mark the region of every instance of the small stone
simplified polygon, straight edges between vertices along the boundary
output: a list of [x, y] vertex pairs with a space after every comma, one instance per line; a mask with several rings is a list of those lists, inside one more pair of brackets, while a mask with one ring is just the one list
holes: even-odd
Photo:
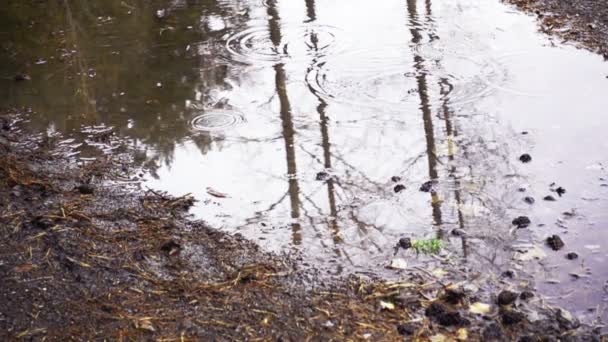
[[526, 203], [531, 205], [535, 203], [535, 199], [532, 197], [528, 196], [524, 198], [524, 202], [526, 202]]
[[563, 187], [559, 186], [561, 187], [558, 187], [555, 191], [560, 197], [566, 193], [566, 191]]
[[425, 309], [425, 315], [428, 317], [435, 317], [446, 312], [446, 307], [443, 305], [439, 303], [435, 302], [433, 302], [429, 307]]
[[401, 181], [401, 177], [397, 176], [392, 176], [391, 179], [392, 182], [397, 183]]
[[397, 193], [398, 193], [406, 189], [405, 185], [399, 184], [394, 187], [394, 192]]
[[513, 325], [519, 323], [524, 320], [525, 316], [521, 312], [510, 310], [512, 311], [506, 311], [502, 313], [501, 318], [503, 324], [508, 325]]
[[566, 254], [566, 258], [570, 260], [574, 260], [578, 258], [578, 254], [574, 252], [569, 252], [571, 253]]
[[399, 247], [403, 248], [404, 249], [408, 249], [412, 247], [412, 243], [410, 238], [404, 237], [399, 240]]
[[515, 302], [519, 295], [516, 293], [511, 291], [505, 290], [498, 295], [497, 300], [497, 304], [502, 305], [500, 306], [505, 306], [513, 304]]
[[94, 193], [94, 187], [88, 184], [82, 184], [75, 188], [82, 194], [86, 194], [89, 195]]
[[316, 180], [319, 181], [323, 181], [328, 179], [329, 178], [329, 174], [327, 172], [321, 171], [316, 174]]
[[520, 295], [520, 299], [524, 300], [525, 301], [529, 299], [534, 297], [534, 293], [533, 293], [530, 291], [523, 291]]
[[524, 216], [520, 216], [516, 218], [512, 221], [513, 226], [514, 225], [518, 227], [516, 228], [524, 228], [528, 227], [531, 223], [530, 219], [528, 217]]
[[523, 163], [527, 163], [531, 161], [532, 159], [530, 155], [528, 154], [522, 154], [519, 158], [519, 160]]
[[546, 241], [547, 243], [552, 249], [556, 251], [564, 247], [565, 244], [564, 243], [561, 238], [557, 235], [553, 235], [549, 237], [548, 237]]
[[417, 330], [415, 325], [411, 324], [398, 324], [397, 326], [397, 330], [400, 335], [405, 336], [413, 335], [416, 331]]
[[553, 196], [549, 195], [548, 195], [544, 197], [543, 200], [548, 201], [556, 201], [556, 200]]
[[527, 131], [522, 131], [521, 134], [523, 135], [527, 135], [530, 133]]
[[431, 191], [433, 186], [433, 182], [432, 181], [428, 181], [424, 183], [423, 183], [419, 189], [419, 191], [424, 192], [429, 192]]

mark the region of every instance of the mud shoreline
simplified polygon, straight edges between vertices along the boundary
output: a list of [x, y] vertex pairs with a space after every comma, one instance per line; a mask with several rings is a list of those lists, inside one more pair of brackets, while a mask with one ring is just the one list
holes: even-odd
[[396, 283], [350, 275], [338, 280], [325, 278], [311, 269], [304, 269], [293, 258], [265, 253], [254, 244], [240, 237], [219, 232], [189, 218], [187, 212], [195, 200], [188, 196], [178, 198], [137, 187], [137, 170], [128, 151], [84, 163], [68, 157], [71, 153], [52, 139], [40, 139], [29, 134], [15, 115], [3, 116], [0, 137], [0, 245], [2, 252], [0, 267], [0, 339], [5, 340], [100, 340], [104, 338], [123, 340], [220, 340], [265, 339], [289, 341], [304, 340], [366, 340], [433, 339], [541, 341], [540, 337], [565, 341], [600, 341], [600, 330], [581, 324], [567, 312], [545, 305], [540, 294], [498, 293], [513, 286], [498, 278], [492, 292], [484, 291], [473, 284], [474, 275], [448, 269], [441, 273], [408, 269]]
[[523, 11], [535, 15], [539, 21], [540, 31], [558, 38], [563, 43], [573, 43], [603, 56], [605, 60], [608, 60], [608, 8], [605, 3], [600, 1], [586, 0], [567, 1], [561, 0], [504, 0], [508, 3], [513, 4]]

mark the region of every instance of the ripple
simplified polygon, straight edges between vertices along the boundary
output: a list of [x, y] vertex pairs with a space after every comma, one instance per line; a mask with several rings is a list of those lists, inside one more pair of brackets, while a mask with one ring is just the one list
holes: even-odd
[[223, 110], [214, 110], [214, 111], [200, 115], [191, 120], [191, 127], [196, 131], [209, 132], [223, 131], [238, 125], [245, 121], [242, 115], [233, 111]]
[[[306, 81], [312, 91], [318, 96], [326, 100], [353, 106], [373, 107], [379, 109], [403, 109], [404, 105], [418, 106], [420, 101], [419, 92], [424, 91], [430, 95], [430, 104], [462, 105], [482, 99], [496, 90], [502, 79], [501, 67], [492, 60], [479, 60], [465, 56], [446, 55], [431, 49], [427, 49], [425, 55], [433, 59], [422, 58], [420, 65], [414, 66], [414, 56], [410, 55], [405, 58], [389, 57], [383, 60], [379, 53], [376, 60], [368, 58], [362, 59], [359, 65], [348, 64], [350, 61], [342, 63], [320, 62], [310, 69], [306, 77]], [[419, 82], [424, 75], [425, 87]], [[414, 51], [416, 58], [421, 56]]]
[[230, 36], [226, 42], [226, 49], [230, 52], [233, 57], [242, 62], [267, 62], [276, 63], [288, 60], [315, 57], [321, 57], [326, 55], [337, 46], [338, 39], [337, 35], [339, 31], [337, 28], [325, 25], [298, 25], [288, 26], [281, 26], [281, 33], [280, 42], [273, 42], [269, 28], [264, 26], [252, 27], [236, 33]]

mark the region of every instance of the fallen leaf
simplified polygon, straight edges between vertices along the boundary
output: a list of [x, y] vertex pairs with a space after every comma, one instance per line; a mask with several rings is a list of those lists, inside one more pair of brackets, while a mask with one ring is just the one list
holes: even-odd
[[135, 324], [136, 328], [152, 332], [156, 332], [156, 330], [152, 324], [148, 319], [142, 319], [140, 320], [135, 322]]
[[460, 341], [464, 341], [468, 339], [468, 331], [464, 328], [459, 328], [456, 334], [456, 339]]
[[435, 342], [444, 342], [448, 341], [448, 340], [445, 335], [444, 335], [440, 333], [435, 335], [431, 337], [430, 336], [430, 341]]
[[26, 264], [19, 265], [13, 268], [13, 271], [19, 273], [29, 272], [30, 271], [36, 267], [34, 265], [30, 263], [26, 263]]
[[380, 301], [380, 305], [381, 309], [386, 310], [393, 310], [395, 309], [395, 305], [394, 304], [390, 302]]
[[485, 314], [489, 313], [491, 309], [491, 305], [485, 303], [477, 302], [470, 305], [469, 310], [471, 313], [478, 314]]

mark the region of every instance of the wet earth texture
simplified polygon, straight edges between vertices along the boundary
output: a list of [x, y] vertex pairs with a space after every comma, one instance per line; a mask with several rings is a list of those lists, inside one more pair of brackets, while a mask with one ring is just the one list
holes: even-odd
[[[145, 186], [177, 195], [192, 193], [198, 200], [192, 214], [218, 229], [244, 235], [267, 249], [298, 255], [306, 265], [318, 267], [331, 276], [357, 272], [397, 278], [399, 271], [385, 269], [395, 255], [406, 260], [408, 267], [425, 267], [441, 259], [472, 273], [506, 274], [548, 295], [552, 304], [561, 305], [588, 320], [608, 317], [604, 310], [608, 302], [606, 262], [608, 255], [608, 77], [608, 66], [601, 57], [571, 46], [556, 45], [537, 31], [535, 19], [497, 1], [441, 0], [330, 1], [326, 0], [276, 1], [108, 1], [93, 3], [4, 1], [1, 6], [0, 106], [32, 108], [28, 126], [46, 136], [62, 133], [84, 158], [97, 158], [104, 134], [121, 137], [121, 144], [103, 146], [106, 154], [124, 143], [136, 151], [136, 159], [147, 171]], [[395, 248], [400, 239], [442, 239], [443, 251], [435, 257]], [[557, 234], [564, 244], [556, 251], [546, 241]]]

